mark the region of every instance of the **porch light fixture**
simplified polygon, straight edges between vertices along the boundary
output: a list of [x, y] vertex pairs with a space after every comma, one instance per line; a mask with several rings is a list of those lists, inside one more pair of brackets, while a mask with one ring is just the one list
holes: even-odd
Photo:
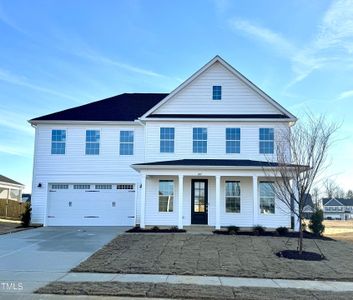
[[42, 187], [42, 183], [38, 183], [37, 187], [40, 188]]

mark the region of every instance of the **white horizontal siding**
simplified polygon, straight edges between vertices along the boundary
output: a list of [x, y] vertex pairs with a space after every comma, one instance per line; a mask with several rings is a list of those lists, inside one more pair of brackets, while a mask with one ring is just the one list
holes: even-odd
[[[266, 161], [269, 157], [259, 153], [259, 128], [275, 128], [275, 139], [281, 135], [284, 130], [288, 130], [288, 124], [284, 123], [276, 124], [260, 122], [243, 123], [233, 122], [213, 122], [201, 122], [197, 123], [193, 122], [149, 122], [146, 126], [146, 150], [145, 155], [146, 161], [154, 161], [199, 158], [218, 159], [246, 159]], [[175, 149], [174, 153], [160, 153], [160, 127], [175, 127]], [[206, 127], [208, 136], [207, 142], [208, 148], [206, 153], [193, 153], [192, 145], [193, 137], [192, 135], [193, 127]], [[228, 128], [241, 128], [241, 138], [240, 153], [226, 154], [226, 139], [225, 132], [227, 127]], [[276, 158], [272, 157], [273, 161]]]
[[[254, 205], [252, 181], [252, 177], [222, 177], [221, 184], [221, 210], [220, 208], [221, 216], [220, 220], [221, 222], [221, 226], [228, 226], [232, 225], [242, 227], [249, 227], [253, 226], [253, 213]], [[232, 213], [226, 212], [225, 193], [225, 181], [239, 181], [241, 193], [240, 198], [240, 213]]]
[[[250, 88], [238, 78], [218, 62], [217, 62], [195, 79], [188, 85], [156, 110], [154, 114], [244, 114], [277, 114], [281, 112], [257, 93]], [[222, 100], [212, 100], [212, 85], [222, 85]]]
[[[268, 228], [276, 228], [282, 226], [290, 227], [290, 211], [282, 202], [276, 199], [275, 206], [275, 213], [270, 215], [264, 215], [260, 213], [260, 195], [258, 194], [258, 205], [255, 209], [257, 210], [257, 221], [254, 222], [254, 208], [253, 186], [252, 177], [227, 176], [229, 177], [221, 177], [221, 188], [220, 215], [221, 226], [229, 226], [233, 225], [241, 227], [251, 227], [255, 225], [261, 225]], [[163, 225], [176, 226], [178, 219], [178, 178], [175, 176], [149, 176], [146, 185], [146, 215], [145, 219], [146, 225]], [[184, 176], [184, 182], [183, 205], [183, 226], [191, 225], [191, 179], [208, 179], [208, 225], [215, 226], [215, 196], [215, 177], [210, 177], [198, 176], [199, 177]], [[225, 181], [228, 180], [240, 181], [241, 193], [241, 209], [240, 213], [226, 213], [225, 202]], [[167, 213], [158, 211], [159, 197], [158, 199], [159, 184], [159, 180], [174, 180], [174, 188], [175, 192], [174, 203], [174, 211]]]
[[[38, 125], [36, 129], [35, 154], [33, 178], [32, 199], [32, 222], [37, 223], [43, 223], [46, 212], [48, 193], [47, 189], [48, 183], [56, 182], [69, 183], [136, 183], [139, 187], [140, 179], [140, 175], [129, 166], [132, 164], [144, 161], [144, 128], [141, 126], [121, 126], [107, 125], [100, 127], [96, 127], [81, 125], [56, 125], [52, 126], [46, 125]], [[51, 155], [51, 129], [66, 129], [66, 151], [65, 155]], [[85, 155], [85, 135], [87, 129], [95, 129], [100, 130], [100, 155]], [[134, 130], [134, 155], [119, 155], [119, 140], [120, 130]], [[37, 186], [41, 183], [41, 187]]]

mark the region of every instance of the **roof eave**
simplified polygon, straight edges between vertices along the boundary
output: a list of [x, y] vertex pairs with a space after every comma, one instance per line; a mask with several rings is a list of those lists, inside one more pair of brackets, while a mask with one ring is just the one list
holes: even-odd
[[119, 124], [126, 125], [136, 125], [140, 124], [136, 121], [138, 120], [130, 121], [95, 121], [71, 120], [33, 120], [33, 119], [28, 121], [31, 125], [46, 124], [69, 124], [73, 125], [78, 124], [96, 124], [115, 125]]
[[290, 123], [298, 121], [296, 120], [298, 119], [290, 118], [283, 119], [273, 118], [269, 119], [259, 118], [253, 118], [249, 119], [247, 118], [238, 118], [240, 119], [232, 118], [157, 118], [150, 117], [146, 118], [139, 118], [140, 120], [145, 122], [148, 121], [205, 121], [210, 122], [208, 121], [227, 122], [283, 122]]

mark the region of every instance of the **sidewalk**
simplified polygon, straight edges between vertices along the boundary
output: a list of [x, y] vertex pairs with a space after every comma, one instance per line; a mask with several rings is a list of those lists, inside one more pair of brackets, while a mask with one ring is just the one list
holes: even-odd
[[327, 281], [294, 280], [276, 279], [245, 278], [233, 277], [203, 276], [170, 275], [138, 274], [120, 274], [98, 273], [69, 273], [57, 280], [63, 282], [105, 282], [109, 281], [122, 282], [136, 282], [159, 283], [182, 284], [204, 285], [217, 286], [240, 287], [255, 287], [278, 288], [291, 288], [311, 290], [321, 291], [344, 292], [353, 291], [353, 282]]

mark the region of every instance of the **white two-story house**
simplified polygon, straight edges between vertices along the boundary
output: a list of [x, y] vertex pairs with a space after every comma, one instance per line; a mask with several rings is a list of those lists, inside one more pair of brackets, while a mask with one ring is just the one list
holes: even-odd
[[[266, 167], [276, 166], [275, 144], [279, 130], [288, 130], [296, 122], [296, 118], [221, 58], [217, 56], [169, 94], [124, 94], [29, 120], [35, 128], [35, 144], [32, 201], [32, 222], [48, 226], [81, 225], [104, 225], [177, 226], [181, 228], [195, 224], [203, 224], [215, 227], [234, 225], [242, 227], [251, 227], [258, 224], [270, 228], [281, 226], [290, 226], [290, 210], [277, 199], [270, 187], [272, 180], [265, 171]], [[267, 158], [272, 155], [275, 160], [270, 163]]]

